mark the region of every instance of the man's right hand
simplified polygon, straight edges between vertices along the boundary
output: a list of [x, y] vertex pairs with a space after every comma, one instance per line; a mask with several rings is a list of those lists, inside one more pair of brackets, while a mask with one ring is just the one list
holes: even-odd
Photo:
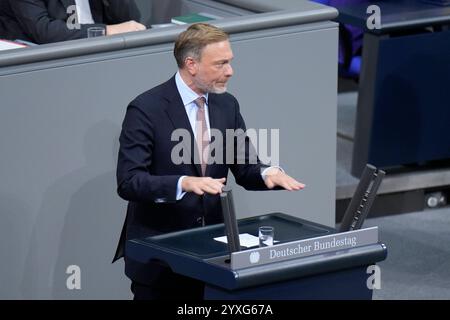
[[129, 32], [146, 30], [146, 28], [144, 25], [137, 22], [133, 20], [122, 23], [111, 25], [107, 25], [106, 28], [107, 35], [111, 35]]
[[204, 193], [213, 194], [219, 194], [222, 192], [226, 178], [214, 179], [210, 177], [192, 177], [188, 176], [184, 177], [181, 183], [182, 190], [186, 192], [193, 192], [199, 195], [203, 195]]

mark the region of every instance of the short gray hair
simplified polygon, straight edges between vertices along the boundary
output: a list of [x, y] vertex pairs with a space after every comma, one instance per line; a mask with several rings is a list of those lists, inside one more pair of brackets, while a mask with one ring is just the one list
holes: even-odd
[[176, 40], [174, 48], [174, 55], [179, 68], [184, 68], [185, 60], [188, 56], [192, 56], [195, 59], [200, 60], [203, 48], [209, 44], [229, 40], [229, 35], [221, 29], [212, 25], [204, 23], [197, 23], [192, 25], [186, 30], [180, 34]]

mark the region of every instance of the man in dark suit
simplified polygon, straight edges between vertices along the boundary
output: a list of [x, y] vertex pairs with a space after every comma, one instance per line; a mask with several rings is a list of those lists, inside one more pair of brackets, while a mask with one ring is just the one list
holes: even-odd
[[[115, 259], [125, 256], [125, 272], [132, 281], [132, 289], [135, 299], [176, 298], [198, 299], [202, 297], [203, 284], [188, 278], [174, 274], [164, 263], [157, 262], [141, 265], [129, 259], [123, 250], [126, 239], [138, 238], [223, 222], [219, 195], [222, 191], [230, 168], [238, 184], [249, 190], [266, 190], [278, 187], [290, 190], [300, 190], [305, 186], [289, 176], [281, 168], [264, 166], [257, 158], [251, 159], [251, 145], [248, 137], [243, 138], [245, 148], [233, 147], [239, 145], [237, 137], [227, 137], [225, 130], [230, 129], [246, 129], [237, 101], [231, 94], [225, 93], [227, 83], [233, 72], [231, 65], [233, 55], [227, 34], [214, 26], [200, 23], [191, 26], [179, 36], [175, 44], [174, 53], [179, 69], [175, 76], [168, 81], [140, 95], [130, 103], [127, 109], [121, 132], [117, 171], [118, 194], [124, 199], [129, 201], [126, 220]], [[224, 156], [231, 145], [234, 150], [230, 162], [211, 150], [213, 132], [222, 134], [224, 144], [219, 146]], [[188, 139], [181, 141], [173, 138], [173, 132], [186, 132]], [[187, 160], [180, 163], [178, 148], [180, 143], [185, 145], [182, 157]]]
[[[133, 20], [139, 20], [139, 12], [133, 0], [0, 0], [0, 38], [11, 40], [21, 40], [30, 41], [39, 44], [86, 38], [88, 27], [105, 27], [107, 35], [134, 31], [145, 30], [145, 26]], [[77, 21], [79, 26], [73, 28]]]

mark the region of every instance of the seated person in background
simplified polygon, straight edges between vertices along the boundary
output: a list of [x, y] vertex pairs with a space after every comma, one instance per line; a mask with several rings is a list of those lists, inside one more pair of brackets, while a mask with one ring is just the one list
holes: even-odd
[[139, 20], [139, 12], [134, 0], [0, 0], [0, 33], [0, 38], [11, 40], [23, 40], [40, 44], [86, 38], [88, 27], [105, 27], [107, 35], [136, 31], [145, 30], [145, 26], [133, 20]]
[[[338, 58], [339, 68], [339, 76], [346, 78], [358, 78], [360, 71], [360, 65], [362, 50], [364, 30], [361, 28], [345, 24], [339, 24], [339, 54]], [[315, 2], [338, 8], [344, 6], [367, 2], [367, 0], [311, 0]], [[369, 6], [370, 2], [366, 5]]]

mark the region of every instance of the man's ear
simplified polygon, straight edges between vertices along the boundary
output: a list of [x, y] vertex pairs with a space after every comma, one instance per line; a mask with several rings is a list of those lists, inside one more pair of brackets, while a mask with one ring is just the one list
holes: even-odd
[[185, 60], [185, 67], [187, 71], [188, 71], [191, 76], [195, 76], [197, 72], [197, 62], [191, 57], [187, 57]]

